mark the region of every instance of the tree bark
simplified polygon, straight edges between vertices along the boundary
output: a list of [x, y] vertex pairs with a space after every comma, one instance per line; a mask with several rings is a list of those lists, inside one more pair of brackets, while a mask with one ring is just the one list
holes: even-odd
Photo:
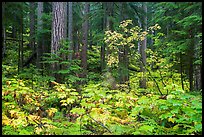
[[2, 33], [3, 31], [2, 36], [3, 40], [2, 41], [2, 58], [4, 58], [6, 54], [6, 29], [4, 24], [2, 27]]
[[[59, 51], [60, 47], [60, 43], [65, 37], [65, 12], [64, 3], [62, 2], [53, 2], [52, 9], [53, 18], [52, 19], [52, 29], [51, 46], [51, 54], [56, 54], [54, 55], [60, 56], [57, 52]], [[51, 67], [54, 73], [60, 69], [59, 67], [59, 63], [53, 63], [51, 66]], [[60, 75], [59, 75], [55, 73], [53, 75], [56, 79], [57, 82], [61, 82]]]
[[[106, 45], [104, 42], [101, 46], [100, 58], [101, 70], [102, 72], [105, 68], [105, 49]], [[106, 4], [104, 1], [102, 4], [102, 8], [104, 12], [104, 15], [102, 19], [102, 29], [104, 32], [106, 28], [106, 24], [107, 20], [106, 22], [107, 18], [106, 9], [105, 10], [106, 6]]]
[[88, 29], [89, 31], [88, 25], [89, 27], [88, 22], [88, 15], [90, 6], [89, 2], [86, 2], [84, 8], [84, 21], [82, 25], [82, 33], [83, 31], [82, 44], [81, 59], [81, 65], [83, 69], [83, 77], [86, 77], [87, 73], [87, 55], [88, 39]]
[[[129, 64], [128, 53], [128, 46], [119, 46], [118, 49], [119, 47], [118, 56], [119, 61], [118, 64], [119, 64], [118, 68], [119, 78], [119, 82], [122, 84], [126, 83], [129, 79], [128, 64]], [[120, 21], [122, 21], [127, 18], [124, 13], [124, 6], [123, 4], [125, 3], [121, 3], [120, 6]]]
[[73, 56], [72, 58], [73, 54], [72, 51], [73, 53], [73, 32], [72, 34], [73, 30], [73, 12], [72, 7], [73, 3], [72, 2], [68, 2], [68, 7], [69, 5], [68, 12], [68, 19], [69, 17], [68, 21], [69, 19], [68, 28], [68, 39], [70, 43], [69, 46], [69, 51], [72, 53], [69, 53], [68, 60], [72, 60]]
[[193, 74], [194, 71], [193, 66], [194, 68], [193, 64], [193, 60], [194, 56], [193, 58], [194, 54], [194, 45], [192, 36], [193, 34], [192, 35], [192, 30], [190, 30], [189, 33], [189, 37], [190, 41], [189, 46], [189, 81], [190, 91], [193, 91], [194, 89], [193, 78], [194, 72]]
[[184, 90], [183, 76], [183, 65], [182, 60], [183, 62], [182, 58], [182, 54], [180, 52], [180, 73], [181, 79], [182, 89]]
[[37, 54], [37, 58], [36, 63], [38, 68], [41, 69], [42, 67], [41, 62], [40, 64], [41, 58], [42, 53], [43, 55], [43, 36], [41, 32], [39, 31], [42, 31], [43, 28], [42, 23], [43, 23], [41, 17], [42, 19], [43, 7], [43, 2], [38, 2], [38, 17], [37, 21], [38, 35], [38, 41]]
[[[64, 2], [64, 7], [65, 15], [64, 19], [65, 17], [64, 26], [65, 27], [64, 30], [65, 28], [64, 33], [65, 33], [64, 36], [65, 40], [67, 40], [67, 34], [68, 30], [67, 32], [68, 28], [67, 24], [69, 23], [67, 23], [68, 19], [67, 16], [68, 18], [67, 14], [68, 16], [67, 12], [68, 14], [68, 2]], [[62, 56], [63, 61], [67, 61], [67, 56], [68, 58], [67, 53], [62, 53], [61, 57]], [[61, 68], [62, 70], [66, 70], [67, 68], [67, 64], [61, 64]], [[68, 50], [67, 46], [66, 48], [64, 44], [63, 46], [63, 50], [67, 50], [66, 51]]]
[[[16, 26], [13, 25], [12, 28], [12, 38], [16, 38], [16, 33], [17, 35], [16, 30]], [[15, 16], [14, 17], [15, 19]]]
[[3, 17], [2, 24], [2, 39], [3, 37], [2, 42], [2, 58], [4, 58], [6, 53], [6, 31], [4, 19], [5, 19], [5, 2], [2, 2], [2, 19]]
[[20, 38], [19, 43], [19, 50], [18, 65], [18, 74], [22, 71], [23, 65], [23, 12], [21, 15], [20, 23], [20, 27], [19, 40]]
[[[146, 63], [146, 54], [145, 49], [146, 51], [147, 38], [145, 37], [146, 38], [142, 41], [141, 45], [142, 44], [140, 47], [140, 51], [141, 57], [143, 59], [141, 59], [143, 63], [141, 66], [141, 69], [140, 67], [142, 74], [143, 72], [143, 75], [140, 81], [140, 87], [142, 88], [146, 88], [146, 78], [145, 74], [146, 75], [144, 67], [145, 67]], [[143, 20], [144, 20], [144, 23], [142, 24], [144, 31], [147, 31], [147, 4], [145, 1], [143, 4], [143, 9], [145, 13]]]
[[[113, 15], [113, 8], [114, 2], [106, 2], [107, 7], [105, 8], [107, 9], [106, 12], [107, 16], [106, 25], [106, 29], [109, 30], [113, 30], [113, 23], [112, 19]], [[108, 57], [109, 53], [109, 48], [107, 44], [106, 49], [106, 57]], [[104, 65], [107, 67], [107, 71], [111, 72], [111, 69], [107, 66], [109, 65]]]
[[31, 47], [33, 52], [35, 52], [36, 49], [35, 44], [35, 36], [34, 38], [35, 34], [35, 3], [33, 2], [28, 3], [30, 4], [30, 11], [29, 15], [30, 19], [30, 35], [29, 44]]
[[[197, 90], [201, 90], [202, 88], [202, 76], [201, 78], [202, 74], [201, 75], [202, 71], [202, 64], [197, 63], [197, 64], [194, 65], [194, 76], [195, 74], [194, 79], [194, 89]], [[201, 43], [197, 42], [201, 39], [199, 38], [197, 38], [194, 36], [195, 41], [194, 39], [195, 50], [193, 51], [195, 51], [194, 55], [196, 60], [201, 60], [202, 53], [201, 55], [202, 48], [201, 45], [202, 47]]]

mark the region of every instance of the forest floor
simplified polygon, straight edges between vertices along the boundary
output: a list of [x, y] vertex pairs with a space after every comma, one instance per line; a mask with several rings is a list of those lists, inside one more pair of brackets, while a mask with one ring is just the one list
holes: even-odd
[[97, 82], [91, 81], [82, 87], [80, 92], [66, 84], [60, 84], [53, 81], [53, 88], [50, 88], [48, 82], [47, 77], [44, 77], [35, 75], [33, 79], [25, 78], [27, 75], [22, 78], [11, 73], [17, 70], [16, 68], [8, 65], [3, 65], [2, 86], [2, 134], [7, 135], [30, 135], [34, 134], [49, 135], [163, 135], [167, 134], [170, 135], [187, 134], [193, 135], [202, 134], [202, 96], [197, 92], [190, 92], [184, 91], [177, 85], [173, 85], [168, 87], [170, 90], [168, 95], [163, 97], [158, 93], [154, 87], [145, 89], [138, 88], [138, 81], [132, 75], [130, 78], [130, 87], [124, 84], [122, 85], [118, 85], [118, 89], [111, 90], [107, 83], [103, 81]]

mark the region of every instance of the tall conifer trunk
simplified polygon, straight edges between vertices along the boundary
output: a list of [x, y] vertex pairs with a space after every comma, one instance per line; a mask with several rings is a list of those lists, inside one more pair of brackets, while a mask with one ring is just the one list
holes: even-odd
[[[56, 55], [59, 56], [61, 56], [58, 53], [59, 50], [61, 45], [61, 41], [64, 40], [65, 36], [65, 7], [63, 2], [53, 2], [52, 9], [53, 18], [52, 19], [52, 29], [51, 46], [51, 53]], [[58, 62], [57, 63], [53, 63], [51, 66], [53, 72], [60, 70], [60, 66]], [[54, 73], [53, 75], [56, 79], [57, 82], [61, 82], [61, 79], [59, 74]]]

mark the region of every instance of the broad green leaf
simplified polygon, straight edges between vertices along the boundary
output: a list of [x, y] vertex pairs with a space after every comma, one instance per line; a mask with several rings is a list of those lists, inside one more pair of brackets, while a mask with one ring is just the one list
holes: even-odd
[[85, 114], [85, 109], [81, 108], [74, 108], [69, 112], [72, 112], [74, 114], [79, 114], [80, 115]]
[[70, 92], [70, 95], [76, 96], [80, 94], [77, 92]]
[[143, 131], [148, 131], [152, 132], [155, 127], [147, 125], [144, 125], [138, 128], [140, 129], [138, 130]]

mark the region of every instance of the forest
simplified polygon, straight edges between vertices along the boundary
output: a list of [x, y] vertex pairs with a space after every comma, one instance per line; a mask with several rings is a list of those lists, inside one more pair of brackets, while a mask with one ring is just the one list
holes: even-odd
[[2, 135], [202, 135], [202, 2], [2, 2], [2, 119]]

